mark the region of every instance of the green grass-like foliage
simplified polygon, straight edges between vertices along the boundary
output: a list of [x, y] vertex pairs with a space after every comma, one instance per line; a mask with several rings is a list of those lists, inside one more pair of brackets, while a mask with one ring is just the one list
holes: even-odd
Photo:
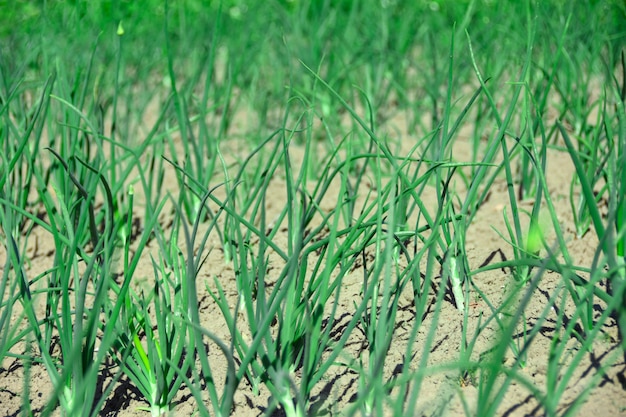
[[[323, 397], [341, 375], [354, 375], [349, 404], [341, 404], [343, 415], [414, 415], [430, 378], [444, 375], [454, 381], [429, 412], [441, 416], [455, 397], [468, 417], [501, 415], [505, 398], [515, 385], [534, 399], [539, 414], [573, 416], [626, 349], [626, 58], [626, 9], [623, 1], [358, 1], [352, 0], [88, 1], [0, 2], [0, 366], [0, 379], [16, 365], [24, 369], [20, 415], [97, 416], [110, 406], [112, 392], [123, 380], [136, 388], [153, 417], [174, 413], [181, 402], [190, 403], [197, 415], [234, 416], [237, 393], [259, 394], [267, 415], [280, 408], [289, 417], [335, 412], [332, 396]], [[498, 184], [505, 184], [500, 236], [502, 257], [477, 266], [467, 256], [474, 225]], [[554, 194], [546, 174], [555, 152], [567, 155], [574, 168], [566, 198]], [[575, 399], [565, 403], [566, 393], [582, 363], [604, 343], [612, 346]], [[449, 335], [454, 351], [449, 362], [431, 363], [441, 338], [439, 323], [452, 310], [459, 316], [460, 334]], [[536, 358], [528, 356], [540, 337], [550, 337], [544, 385], [537, 386], [523, 370]], [[31, 404], [31, 372], [37, 366], [51, 383], [41, 406]], [[572, 240], [596, 236], [593, 259], [583, 264], [570, 254]], [[479, 279], [482, 273], [506, 271], [501, 292], [486, 291]], [[556, 208], [566, 200], [573, 219], [564, 225]], [[218, 264], [233, 273], [207, 277], [208, 267]], [[529, 305], [538, 296], [546, 300], [529, 321]], [[478, 318], [470, 311], [476, 299], [486, 306]], [[461, 387], [475, 386], [476, 396], [470, 401]], [[546, 292], [540, 287], [551, 276], [556, 288]], [[487, 333], [494, 341], [489, 348], [478, 347]], [[539, 333], [547, 324], [555, 329], [546, 336]], [[613, 335], [607, 332], [613, 322], [620, 330]], [[205, 307], [216, 315], [207, 321]], [[457, 154], [460, 143], [470, 152]]]

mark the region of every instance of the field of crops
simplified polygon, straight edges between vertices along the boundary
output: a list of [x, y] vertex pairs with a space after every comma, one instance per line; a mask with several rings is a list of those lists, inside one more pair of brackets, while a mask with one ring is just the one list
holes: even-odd
[[0, 1], [0, 415], [15, 416], [588, 416], [626, 416], [626, 2], [618, 0], [576, 1], [410, 0], [221, 0], [68, 0], [64, 1]]

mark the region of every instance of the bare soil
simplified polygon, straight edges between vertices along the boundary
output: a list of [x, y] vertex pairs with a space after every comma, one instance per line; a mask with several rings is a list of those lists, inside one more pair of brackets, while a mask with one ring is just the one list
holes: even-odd
[[[602, 330], [603, 337], [599, 337], [570, 378], [559, 402], [559, 413], [563, 413], [600, 372], [605, 373], [580, 410], [579, 416], [626, 416], [626, 366], [623, 355], [619, 353], [617, 326], [611, 319]], [[467, 229], [466, 256], [472, 270], [513, 257], [511, 247], [500, 234], [507, 236], [504, 215], [511, 216], [505, 179], [498, 179], [492, 188], [489, 197]], [[425, 377], [418, 400], [412, 407], [412, 416], [444, 415], [449, 416], [464, 416], [463, 402], [473, 411], [478, 397], [477, 375], [460, 376], [458, 371], [442, 371]], [[567, 153], [550, 150], [546, 173], [550, 194], [555, 204], [569, 252], [577, 265], [591, 266], [598, 242], [592, 231], [580, 239], [575, 236], [569, 199], [570, 185], [575, 170]], [[227, 341], [230, 335], [220, 312], [206, 290], [217, 278], [234, 307], [237, 296], [235, 272], [231, 264], [224, 262], [216, 235], [210, 237], [208, 248], [213, 248], [198, 277], [201, 320], [205, 328]], [[313, 415], [344, 415], [358, 392], [359, 374], [336, 365], [314, 391], [309, 412]], [[441, 365], [459, 360], [463, 319], [451, 296], [447, 294], [441, 309], [434, 340], [429, 349], [428, 366]], [[553, 310], [532, 343], [522, 372], [528, 382], [545, 393], [552, 338], [563, 331]], [[20, 359], [7, 358], [0, 369], [0, 415], [18, 416], [23, 402], [24, 368]], [[401, 364], [415, 316], [413, 295], [408, 291], [402, 296], [396, 322], [396, 333], [386, 361], [385, 375], [391, 377]], [[107, 401], [100, 415], [125, 417], [148, 415], [140, 408], [148, 405], [124, 377]], [[562, 276], [549, 272], [543, 275], [525, 313], [524, 324], [514, 338], [521, 340], [534, 326], [555, 290], [563, 285]], [[512, 382], [496, 414], [504, 416], [544, 415], [537, 401], [522, 383]], [[32, 233], [27, 253], [30, 258], [25, 266], [27, 274], [33, 278], [53, 265], [54, 242], [43, 230], [36, 228]], [[473, 281], [491, 303], [497, 304], [515, 284], [510, 270], [498, 269], [473, 276]], [[270, 400], [268, 391], [255, 393], [247, 382], [243, 380], [236, 394], [233, 416], [264, 416]], [[344, 319], [336, 324], [338, 334], [353, 313], [353, 299], [360, 297], [363, 273], [361, 264], [344, 279], [341, 295], [341, 310], [337, 314]], [[51, 384], [42, 366], [33, 365], [30, 377], [30, 404], [35, 413], [40, 412], [50, 398]], [[273, 179], [267, 192], [267, 219], [272, 219], [286, 204], [285, 179], [278, 176]], [[496, 326], [488, 326], [477, 339], [472, 358], [477, 360], [500, 343]], [[469, 321], [471, 335], [480, 318], [491, 316], [489, 305], [473, 289]], [[172, 414], [179, 416], [194, 415], [197, 405], [187, 389], [182, 389]], [[420, 362], [428, 329], [433, 319], [432, 311], [427, 314], [413, 350], [415, 371]], [[363, 334], [356, 330], [347, 346], [346, 355], [355, 358], [366, 355]], [[218, 349], [210, 349], [210, 359], [218, 385], [224, 380], [226, 362]], [[454, 151], [454, 159], [462, 161], [471, 160], [469, 143], [460, 137]], [[227, 158], [245, 155], [249, 150], [245, 144], [234, 141], [223, 150]], [[147, 255], [137, 273], [137, 282], [149, 282], [154, 271]], [[572, 339], [568, 356], [557, 359], [564, 370], [581, 345]], [[303, 157], [304, 148], [292, 145], [289, 152], [295, 167]], [[284, 226], [278, 233], [276, 243], [287, 247], [287, 230]], [[402, 119], [388, 122], [396, 127], [395, 134], [406, 130]], [[331, 198], [322, 202], [322, 210], [331, 210], [337, 202]], [[569, 318], [576, 307], [570, 302], [561, 305]], [[520, 201], [520, 207], [530, 211], [533, 201]], [[436, 200], [433, 192], [427, 204], [431, 206]], [[598, 303], [596, 315], [600, 315], [603, 306]], [[463, 184], [454, 184], [460, 193], [463, 189]], [[547, 239], [553, 242], [555, 237], [548, 232]], [[166, 209], [163, 220], [167, 222], [169, 214]], [[0, 258], [4, 259], [6, 253], [1, 248]], [[169, 185], [175, 190], [174, 180]], [[279, 410], [272, 415], [282, 415]], [[338, 195], [331, 190], [330, 196]]]

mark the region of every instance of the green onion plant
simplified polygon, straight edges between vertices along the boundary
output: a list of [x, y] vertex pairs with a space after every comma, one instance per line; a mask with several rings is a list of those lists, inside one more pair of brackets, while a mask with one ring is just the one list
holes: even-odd
[[[184, 401], [200, 416], [239, 414], [244, 397], [266, 415], [376, 415], [453, 414], [488, 416], [504, 414], [508, 394], [530, 396], [518, 409], [550, 416], [575, 416], [624, 354], [626, 327], [626, 209], [625, 12], [616, 2], [358, 1], [272, 0], [259, 5], [237, 0], [116, 2], [22, 2], [0, 15], [0, 248], [0, 360], [24, 367], [21, 400], [8, 414], [95, 416], [113, 404], [109, 397], [122, 378], [141, 394], [137, 408], [154, 416], [177, 412]], [[558, 156], [571, 160], [574, 171], [569, 188], [556, 190], [549, 175]], [[30, 381], [41, 369], [53, 385], [40, 408], [30, 401], [38, 390]], [[499, 214], [491, 219], [494, 236], [476, 241], [479, 224], [497, 204]], [[571, 247], [598, 238], [587, 259], [579, 257]], [[424, 404], [433, 380], [442, 391], [432, 404]], [[527, 371], [539, 363], [545, 371], [544, 381]], [[484, 251], [493, 251], [484, 262], [470, 255]], [[579, 378], [590, 359], [594, 372]], [[41, 254], [41, 238], [53, 250]]]

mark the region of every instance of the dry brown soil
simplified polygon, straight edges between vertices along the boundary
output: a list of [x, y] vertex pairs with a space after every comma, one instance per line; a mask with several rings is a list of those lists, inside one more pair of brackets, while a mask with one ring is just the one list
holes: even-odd
[[[559, 404], [559, 413], [563, 413], [606, 365], [605, 374], [579, 411], [581, 416], [613, 416], [626, 415], [626, 382], [624, 357], [617, 353], [617, 325], [609, 319], [594, 345], [571, 376]], [[507, 234], [503, 218], [505, 209], [510, 216], [510, 206], [504, 178], [499, 178], [493, 186], [489, 197], [467, 229], [466, 254], [471, 269], [513, 257], [511, 247], [498, 233]], [[570, 157], [565, 152], [550, 150], [546, 174], [549, 188], [571, 256], [578, 265], [590, 266], [598, 243], [592, 231], [579, 239], [575, 237], [569, 200], [570, 184], [574, 172]], [[409, 407], [409, 415], [422, 416], [440, 415], [449, 416], [464, 416], [462, 401], [473, 411], [478, 393], [477, 382], [470, 377], [463, 381], [455, 371], [442, 371], [425, 378], [418, 401]], [[224, 263], [216, 236], [211, 236], [208, 247], [215, 246], [200, 273], [198, 282], [201, 320], [205, 327], [225, 340], [229, 340], [229, 334], [218, 308], [206, 292], [205, 285], [212, 286], [214, 278], [218, 278], [228, 297], [236, 300], [237, 292], [232, 264]], [[343, 367], [334, 366], [313, 393], [311, 413], [317, 415], [343, 415], [348, 411], [359, 384], [358, 374]], [[429, 366], [445, 364], [458, 359], [463, 318], [448, 295], [443, 303], [428, 361]], [[551, 341], [563, 329], [556, 328], [556, 311], [544, 323], [529, 351], [523, 375], [543, 393], [545, 388]], [[0, 415], [18, 416], [22, 402], [23, 368], [18, 359], [6, 359], [0, 370]], [[409, 333], [415, 316], [411, 295], [409, 291], [401, 298], [396, 324], [396, 331], [386, 363], [385, 375], [390, 376], [402, 362]], [[127, 381], [123, 378], [107, 402], [101, 415], [126, 417], [148, 415], [139, 409], [147, 405]], [[496, 414], [504, 416], [542, 415], [543, 411], [526, 388], [513, 381]], [[28, 252], [30, 259], [25, 269], [30, 276], [35, 276], [52, 265], [54, 249], [50, 236], [36, 228], [31, 237]], [[546, 306], [550, 295], [563, 285], [562, 276], [549, 272], [544, 274], [526, 310], [524, 320], [529, 331]], [[499, 269], [473, 276], [474, 283], [496, 306], [513, 283], [510, 271]], [[270, 395], [265, 391], [255, 394], [245, 380], [236, 394], [234, 416], [257, 416], [265, 414]], [[363, 274], [359, 267], [344, 278], [338, 317], [346, 317], [337, 324], [338, 330], [351, 316], [353, 305], [352, 300], [360, 296]], [[30, 405], [35, 412], [42, 410], [49, 397], [51, 386], [43, 367], [34, 365], [30, 382]], [[286, 204], [285, 181], [278, 174], [267, 191], [267, 219], [272, 219]], [[499, 343], [495, 329], [491, 325], [477, 340], [472, 358], [476, 359]], [[479, 319], [490, 315], [488, 304], [473, 291], [469, 321], [471, 334]], [[184, 388], [171, 415], [194, 415], [195, 401]], [[426, 316], [414, 348], [414, 367], [418, 366], [432, 314]], [[226, 363], [217, 349], [211, 349], [210, 358], [218, 384], [223, 381]], [[345, 355], [353, 357], [364, 355], [362, 333], [356, 331], [348, 344]], [[405, 136], [403, 153], [411, 148], [410, 137], [405, 131], [405, 120], [401, 118], [389, 120], [390, 132]], [[471, 160], [469, 145], [462, 132], [454, 151], [454, 158], [459, 161]], [[233, 141], [224, 145], [225, 156], [245, 155], [250, 149], [246, 144]], [[557, 359], [564, 370], [581, 345], [572, 339], [568, 356]], [[148, 257], [137, 272], [138, 280], [149, 280], [153, 272]], [[294, 167], [303, 158], [303, 148], [292, 144], [290, 153]], [[287, 231], [284, 226], [277, 236], [277, 243], [286, 245]], [[322, 203], [322, 210], [331, 210], [336, 203], [330, 198]], [[566, 318], [572, 315], [573, 307], [570, 301], [564, 305]], [[520, 207], [529, 211], [533, 201], [520, 201]], [[425, 194], [431, 207], [435, 200], [428, 187]], [[464, 186], [460, 182], [454, 185], [461, 194]], [[547, 232], [547, 240], [554, 243], [554, 236]], [[5, 258], [4, 249], [0, 249], [0, 258]], [[169, 181], [170, 187], [176, 188], [174, 181]]]

